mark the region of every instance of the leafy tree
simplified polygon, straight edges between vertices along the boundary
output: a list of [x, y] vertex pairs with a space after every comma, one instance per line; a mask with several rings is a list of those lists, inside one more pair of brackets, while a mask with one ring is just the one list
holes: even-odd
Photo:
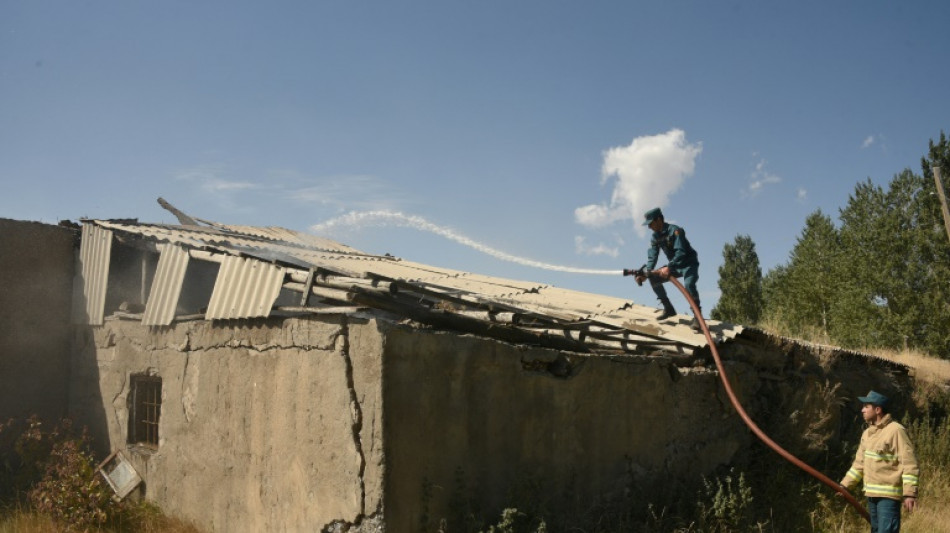
[[762, 274], [758, 256], [755, 249], [755, 245], [750, 236], [737, 235], [734, 244], [725, 244], [723, 251], [724, 264], [718, 268], [719, 276], [718, 285], [721, 291], [721, 296], [716, 306], [711, 313], [712, 319], [736, 323], [751, 324], [758, 322], [762, 311], [763, 300], [762, 291]]
[[938, 143], [930, 141], [928, 157], [922, 159], [923, 182], [919, 195], [919, 210], [920, 228], [918, 241], [919, 247], [920, 275], [927, 279], [923, 292], [917, 295], [919, 306], [927, 311], [924, 319], [914, 331], [915, 339], [919, 346], [941, 357], [950, 359], [950, 236], [946, 234], [939, 198], [936, 192], [932, 166], [941, 166], [944, 187], [947, 191], [950, 174], [950, 143], [942, 131]]
[[922, 173], [918, 175], [907, 169], [895, 175], [887, 187], [876, 186], [868, 180], [857, 184], [845, 207], [840, 210], [841, 230], [836, 230], [830, 219], [819, 211], [810, 215], [787, 263], [768, 272], [763, 280], [764, 313], [771, 322], [790, 334], [813, 333], [815, 329], [830, 336], [832, 342], [852, 347], [919, 348], [944, 358], [950, 358], [950, 245], [934, 180], [933, 166], [942, 166], [945, 185], [950, 178], [950, 143], [942, 131], [939, 140], [930, 142], [928, 155], [921, 161]]
[[900, 289], [895, 273], [902, 270], [903, 257], [907, 252], [901, 239], [897, 238], [895, 225], [900, 224], [890, 195], [869, 180], [857, 185], [846, 206], [840, 212], [841, 228], [839, 234], [843, 261], [837, 299], [832, 304], [830, 331], [835, 341], [846, 346], [892, 346], [900, 340], [901, 333], [894, 328], [893, 300]]
[[790, 292], [787, 288], [788, 276], [788, 265], [777, 265], [768, 271], [763, 278], [762, 286], [763, 292], [763, 316], [776, 325], [785, 325], [784, 314], [783, 310], [788, 308]]
[[766, 276], [766, 299], [768, 316], [774, 321], [782, 322], [793, 334], [816, 332], [827, 335], [832, 305], [836, 298], [836, 282], [840, 266], [840, 249], [838, 231], [828, 216], [818, 210], [807, 217], [804, 228], [791, 253], [789, 263]]

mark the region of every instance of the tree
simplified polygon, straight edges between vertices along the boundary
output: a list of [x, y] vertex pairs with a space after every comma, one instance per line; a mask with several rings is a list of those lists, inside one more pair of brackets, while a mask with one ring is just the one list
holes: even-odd
[[763, 314], [774, 327], [792, 335], [823, 333], [833, 342], [849, 347], [917, 348], [950, 360], [950, 246], [934, 181], [933, 166], [942, 166], [945, 184], [950, 175], [950, 143], [942, 131], [938, 142], [931, 141], [928, 154], [921, 162], [922, 173], [918, 175], [907, 169], [895, 175], [887, 187], [876, 186], [869, 180], [857, 184], [845, 207], [840, 210], [841, 230], [836, 230], [830, 218], [817, 211], [809, 216], [787, 263], [769, 271], [763, 279]]
[[838, 233], [830, 218], [818, 210], [807, 217], [804, 228], [793, 249], [788, 263], [769, 272], [765, 281], [765, 298], [767, 315], [771, 321], [780, 323], [793, 334], [806, 335], [817, 333], [827, 336], [832, 304], [836, 298], [836, 283], [840, 269], [839, 259], [840, 255]]
[[898, 278], [894, 276], [906, 253], [895, 227], [899, 222], [888, 193], [868, 180], [857, 185], [846, 206], [840, 212], [841, 227], [839, 236], [843, 260], [838, 296], [832, 304], [830, 332], [836, 342], [848, 347], [893, 346], [902, 338], [893, 325], [892, 307], [894, 296], [899, 290]]
[[755, 245], [750, 236], [737, 235], [734, 244], [725, 244], [723, 251], [723, 265], [718, 268], [719, 278], [718, 285], [721, 292], [720, 300], [711, 312], [711, 317], [716, 320], [746, 324], [756, 324], [761, 316], [763, 302], [762, 289], [762, 274], [758, 256], [755, 249]]

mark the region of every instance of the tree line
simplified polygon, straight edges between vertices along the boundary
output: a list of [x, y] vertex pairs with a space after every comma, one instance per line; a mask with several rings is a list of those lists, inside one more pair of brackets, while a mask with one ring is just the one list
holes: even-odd
[[938, 142], [930, 141], [928, 155], [922, 158], [920, 175], [908, 169], [896, 174], [886, 187], [875, 185], [869, 180], [857, 183], [845, 206], [839, 209], [837, 224], [819, 209], [808, 216], [787, 261], [763, 274], [752, 238], [741, 234], [723, 248], [723, 263], [719, 270], [720, 301], [710, 314], [713, 319], [749, 325], [767, 324], [788, 334], [810, 338], [819, 337], [848, 348], [917, 349], [950, 360], [950, 246], [932, 168], [941, 167], [944, 185], [950, 172], [950, 144], [942, 131]]

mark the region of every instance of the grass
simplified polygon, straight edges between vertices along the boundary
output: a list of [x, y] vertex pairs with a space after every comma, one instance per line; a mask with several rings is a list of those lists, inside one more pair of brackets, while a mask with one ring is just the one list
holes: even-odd
[[899, 351], [879, 349], [868, 349], [866, 353], [907, 365], [913, 369], [913, 374], [916, 379], [933, 383], [950, 383], [950, 361], [936, 358], [915, 350], [907, 350]]
[[37, 513], [18, 509], [5, 514], [0, 520], [0, 533], [36, 533], [56, 532], [61, 531], [53, 520]]
[[[904, 513], [901, 531], [905, 533], [930, 533], [950, 530], [950, 387], [950, 361], [932, 356], [917, 350], [896, 350], [873, 348], [866, 348], [859, 351], [909, 366], [918, 386], [913, 401], [924, 415], [915, 420], [903, 420], [913, 442], [921, 468], [921, 479], [919, 507], [914, 513]], [[811, 513], [814, 531], [834, 533], [866, 533], [868, 526], [866, 522], [857, 518], [853, 510], [822, 496]], [[803, 336], [800, 332], [794, 336], [817, 344], [833, 344], [832, 340], [816, 329], [812, 334]], [[777, 335], [791, 336], [793, 334], [774, 322], [759, 325], [764, 330]]]
[[[185, 521], [162, 514], [156, 507], [149, 505], [139, 505], [119, 522], [101, 530], [104, 533], [202, 533], [197, 527]], [[47, 516], [29, 509], [19, 508], [13, 508], [0, 513], [0, 533], [67, 533], [71, 530], [63, 526]]]

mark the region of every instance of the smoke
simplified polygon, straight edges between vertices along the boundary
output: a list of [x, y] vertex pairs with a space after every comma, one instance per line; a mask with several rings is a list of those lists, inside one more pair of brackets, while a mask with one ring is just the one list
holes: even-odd
[[366, 212], [354, 212], [311, 226], [310, 231], [318, 234], [331, 235], [338, 229], [348, 227], [387, 226], [406, 227], [435, 234], [501, 260], [535, 268], [570, 273], [600, 275], [620, 275], [620, 270], [603, 270], [578, 268], [556, 265], [532, 260], [512, 255], [495, 249], [473, 240], [450, 229], [436, 225], [419, 216], [407, 215], [398, 212], [386, 211], [368, 211]]
[[589, 228], [600, 228], [620, 221], [635, 220], [634, 227], [641, 237], [646, 236], [646, 230], [639, 222], [646, 211], [654, 207], [664, 207], [668, 205], [670, 196], [682, 186], [686, 179], [694, 173], [696, 159], [702, 151], [702, 143], [689, 144], [686, 140], [685, 131], [673, 129], [663, 134], [634, 138], [630, 145], [612, 148], [605, 151], [601, 179], [601, 185], [615, 178], [616, 182], [609, 203], [586, 205], [575, 209], [575, 221]]

